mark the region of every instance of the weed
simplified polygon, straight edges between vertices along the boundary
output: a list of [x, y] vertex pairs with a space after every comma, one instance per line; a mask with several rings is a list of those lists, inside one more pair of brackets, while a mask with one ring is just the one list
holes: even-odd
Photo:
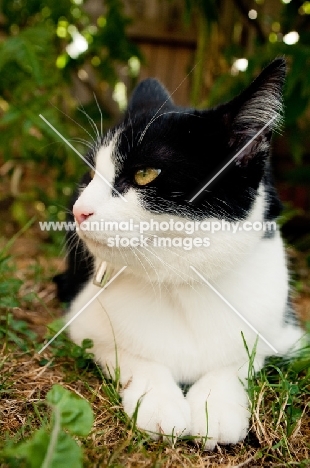
[[8, 447], [3, 451], [2, 456], [6, 459], [26, 460], [26, 467], [35, 468], [78, 468], [82, 467], [82, 449], [72, 437], [72, 435], [79, 436], [87, 436], [91, 429], [93, 424], [93, 414], [89, 403], [85, 400], [70, 392], [59, 385], [54, 385], [48, 393], [46, 397], [46, 404], [52, 409], [51, 421], [49, 425], [42, 427], [34, 433], [30, 439], [13, 447]]
[[310, 401], [310, 345], [305, 345], [300, 351], [290, 358], [273, 357], [268, 359], [264, 367], [257, 374], [253, 374], [249, 380], [249, 394], [252, 410], [252, 430], [255, 434], [262, 448], [259, 453], [265, 460], [282, 461], [283, 459], [294, 460], [295, 455], [291, 448], [301, 436], [300, 431], [304, 415], [309, 411]]

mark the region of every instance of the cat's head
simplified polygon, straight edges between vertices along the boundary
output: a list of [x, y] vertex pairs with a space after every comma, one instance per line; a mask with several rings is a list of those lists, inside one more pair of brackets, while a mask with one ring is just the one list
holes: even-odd
[[[151, 276], [178, 281], [178, 277], [191, 264], [201, 267], [209, 278], [232, 266], [238, 255], [242, 254], [263, 236], [263, 232], [254, 231], [240, 232], [234, 235], [229, 231], [207, 232], [198, 228], [191, 234], [177, 229], [171, 221], [178, 222], [226, 221], [230, 223], [238, 221], [260, 221], [276, 217], [279, 213], [279, 203], [269, 177], [269, 156], [272, 131], [280, 122], [282, 107], [282, 89], [285, 76], [285, 61], [281, 58], [271, 62], [248, 88], [230, 102], [209, 110], [198, 110], [176, 106], [166, 90], [157, 80], [149, 79], [141, 82], [134, 91], [123, 120], [102, 139], [87, 157], [95, 168], [95, 172], [90, 172], [73, 209], [74, 216], [83, 229], [79, 234], [95, 257], [106, 260], [117, 266], [128, 265], [138, 274], [146, 275], [145, 270], [152, 271]], [[169, 238], [209, 238], [209, 246], [197, 246], [190, 249], [165, 242], [160, 249], [154, 240], [154, 236]], [[147, 243], [135, 247], [133, 240], [128, 247], [121, 239], [140, 238], [140, 222], [148, 223], [170, 222], [167, 230], [160, 232], [150, 228], [143, 233], [144, 237], [149, 236]], [[110, 225], [113, 229], [105, 229], [105, 222], [123, 223], [123, 230]], [[126, 224], [131, 220], [131, 228], [126, 229]]]

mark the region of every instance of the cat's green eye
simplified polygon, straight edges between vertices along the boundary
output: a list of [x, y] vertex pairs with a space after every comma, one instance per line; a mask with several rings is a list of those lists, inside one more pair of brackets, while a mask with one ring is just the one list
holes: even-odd
[[90, 174], [91, 179], [93, 179], [95, 174], [95, 170], [91, 169]]
[[157, 178], [161, 171], [160, 169], [148, 168], [143, 169], [139, 170], [135, 173], [134, 178], [135, 182], [139, 185], [146, 185], [153, 181], [156, 177]]

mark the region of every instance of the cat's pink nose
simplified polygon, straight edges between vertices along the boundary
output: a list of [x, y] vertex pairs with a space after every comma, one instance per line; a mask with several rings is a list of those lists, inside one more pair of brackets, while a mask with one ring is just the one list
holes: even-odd
[[80, 207], [75, 204], [73, 207], [73, 214], [77, 223], [80, 224], [92, 215], [94, 214], [93, 210], [84, 206], [80, 206]]

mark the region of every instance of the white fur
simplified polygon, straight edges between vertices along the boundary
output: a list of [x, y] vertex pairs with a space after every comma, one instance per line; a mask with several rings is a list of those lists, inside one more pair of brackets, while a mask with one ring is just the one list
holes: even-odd
[[[85, 338], [93, 339], [95, 359], [111, 372], [119, 365], [124, 409], [132, 417], [138, 404], [137, 425], [156, 436], [162, 433], [175, 437], [184, 433], [201, 437], [205, 447], [211, 449], [218, 443], [235, 443], [244, 438], [248, 428], [247, 394], [239, 379], [246, 380], [248, 366], [248, 359], [241, 336], [242, 331], [250, 351], [255, 346], [256, 335], [190, 268], [191, 264], [282, 354], [287, 352], [301, 336], [300, 330], [284, 323], [284, 311], [288, 293], [288, 281], [284, 249], [279, 233], [272, 239], [262, 239], [262, 233], [238, 231], [209, 234], [211, 244], [209, 248], [198, 248], [185, 252], [181, 249], [110, 249], [106, 245], [106, 232], [79, 232], [98, 261], [105, 259], [117, 269], [127, 264], [126, 270], [70, 325], [70, 337], [79, 344]], [[143, 208], [136, 192], [132, 189], [126, 194], [127, 204], [119, 197], [112, 197], [103, 182], [96, 178], [85, 188], [77, 203], [91, 205], [94, 220], [149, 220], [152, 215]], [[71, 305], [68, 319], [72, 318], [99, 290], [90, 280]], [[262, 188], [248, 219], [254, 221], [263, 219], [265, 193]], [[255, 363], [256, 370], [262, 367], [265, 357], [272, 353], [267, 344], [259, 339]], [[179, 382], [192, 384], [186, 398], [178, 386]], [[112, 151], [112, 146], [98, 154], [98, 158], [109, 162], [108, 151]], [[167, 219], [166, 215], [156, 215], [156, 219]], [[177, 236], [181, 234], [170, 232], [163, 235]], [[195, 232], [193, 236], [206, 235]], [[100, 170], [105, 171], [105, 162]]]

